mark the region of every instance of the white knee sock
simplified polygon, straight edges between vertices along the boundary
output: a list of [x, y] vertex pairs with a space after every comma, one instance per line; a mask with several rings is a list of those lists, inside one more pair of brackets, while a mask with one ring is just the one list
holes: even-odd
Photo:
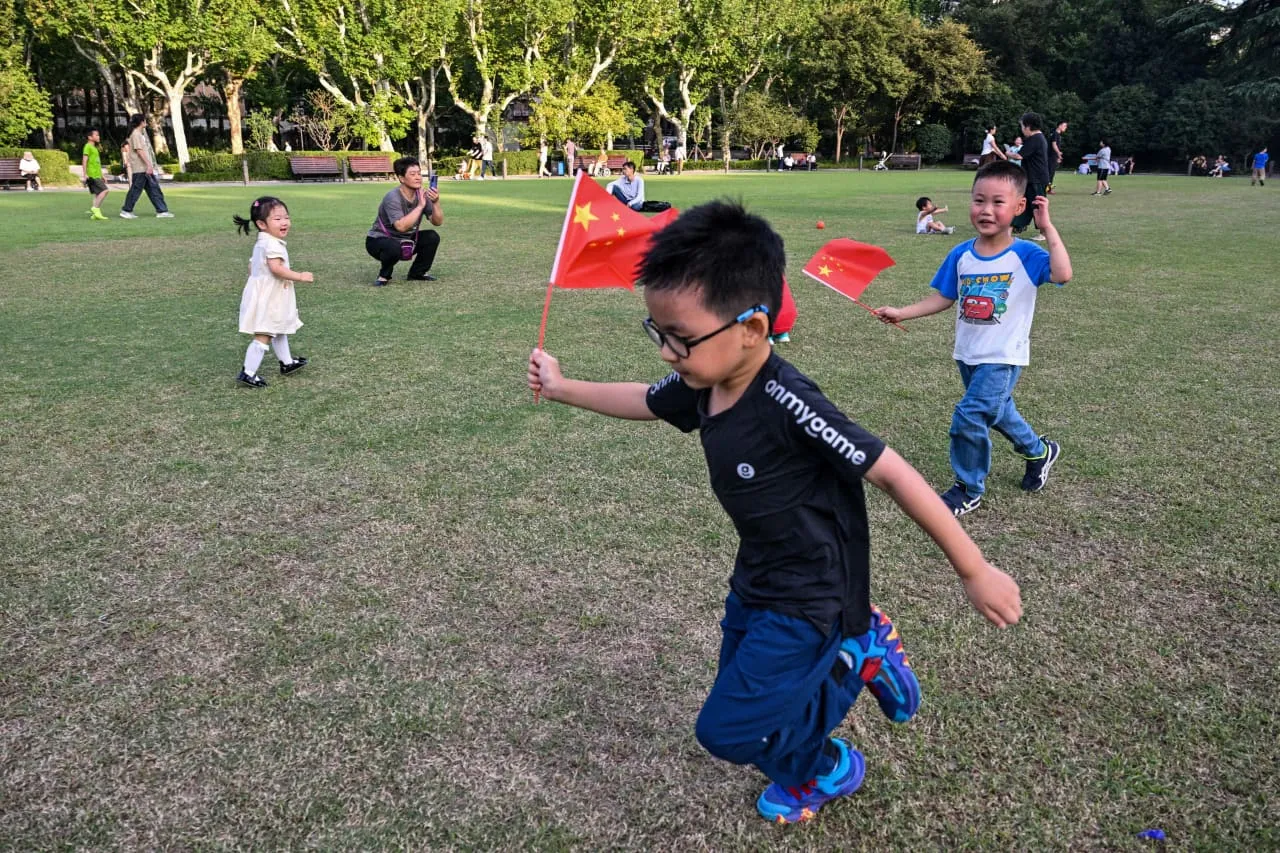
[[272, 345], [279, 361], [285, 364], [292, 364], [293, 360], [288, 343], [288, 336], [285, 334], [278, 334], [272, 337]]
[[263, 359], [266, 353], [271, 348], [255, 339], [250, 342], [246, 351], [243, 368], [245, 373], [251, 376], [256, 375]]

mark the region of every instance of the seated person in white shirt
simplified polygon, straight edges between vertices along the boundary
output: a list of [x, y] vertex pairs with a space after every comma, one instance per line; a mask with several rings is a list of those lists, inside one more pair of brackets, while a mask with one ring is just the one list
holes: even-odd
[[945, 226], [942, 222], [934, 220], [933, 215], [948, 212], [948, 207], [939, 208], [927, 197], [920, 197], [915, 204], [918, 210], [916, 228], [916, 234], [952, 234], [956, 228]]
[[636, 174], [636, 168], [635, 163], [629, 160], [622, 166], [622, 176], [607, 185], [606, 189], [609, 193], [632, 209], [638, 211], [642, 209], [645, 201], [643, 179]]

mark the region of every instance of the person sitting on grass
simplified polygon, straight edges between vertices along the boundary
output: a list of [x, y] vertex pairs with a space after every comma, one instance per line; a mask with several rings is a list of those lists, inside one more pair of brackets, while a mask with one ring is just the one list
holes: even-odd
[[907, 307], [881, 307], [875, 312], [885, 322], [900, 322], [946, 311], [959, 302], [955, 323], [954, 357], [966, 390], [963, 398], [956, 406], [950, 430], [950, 459], [957, 480], [941, 497], [957, 517], [980, 507], [991, 465], [992, 429], [1007, 437], [1026, 462], [1021, 488], [1029, 493], [1041, 490], [1060, 454], [1060, 445], [1033, 430], [1016, 408], [1011, 394], [1022, 370], [1029, 364], [1029, 337], [1038, 289], [1045, 281], [1063, 285], [1072, 278], [1071, 262], [1062, 240], [1049, 218], [1048, 199], [1037, 193], [1033, 215], [1038, 229], [1046, 238], [1048, 250], [1012, 236], [1012, 224], [1023, 208], [1028, 178], [1024, 171], [1006, 162], [994, 162], [978, 169], [972, 189], [970, 219], [979, 236], [955, 247], [943, 262], [930, 285], [936, 292]]
[[919, 197], [916, 203], [917, 213], [916, 234], [952, 234], [956, 228], [946, 226], [941, 222], [934, 219], [934, 215], [949, 212], [947, 207], [938, 208], [928, 197]]
[[636, 174], [636, 167], [633, 161], [628, 160], [623, 164], [621, 177], [613, 181], [606, 186], [606, 190], [615, 198], [632, 209], [638, 211], [643, 208], [645, 201], [643, 179]]
[[31, 151], [25, 151], [19, 162], [20, 177], [26, 181], [26, 191], [41, 191], [42, 187], [39, 175], [40, 165], [33, 155]]
[[1217, 177], [1222, 178], [1229, 172], [1231, 167], [1224, 156], [1220, 154], [1216, 159], [1213, 169], [1208, 173], [1210, 177]]
[[548, 399], [618, 418], [643, 421], [663, 420], [684, 432], [699, 431], [712, 489], [739, 532], [740, 544], [725, 603], [718, 672], [695, 725], [696, 738], [713, 756], [738, 765], [754, 765], [771, 781], [756, 802], [757, 812], [769, 822], [785, 824], [812, 818], [825, 803], [858, 791], [865, 773], [864, 756], [845, 739], [833, 737], [865, 684], [891, 721], [907, 722], [920, 706], [920, 688], [893, 622], [870, 602], [870, 540], [864, 480], [886, 493], [940, 546], [961, 579], [972, 606], [1000, 628], [1016, 623], [1022, 615], [1019, 588], [1012, 578], [990, 565], [917, 471], [877, 437], [845, 416], [815, 384], [769, 347], [770, 320], [778, 314], [786, 258], [782, 239], [763, 219], [728, 201], [694, 206], [655, 235], [637, 271], [649, 316], [642, 325], [672, 373], [654, 384], [566, 379], [556, 358], [539, 348], [530, 353], [528, 386]]

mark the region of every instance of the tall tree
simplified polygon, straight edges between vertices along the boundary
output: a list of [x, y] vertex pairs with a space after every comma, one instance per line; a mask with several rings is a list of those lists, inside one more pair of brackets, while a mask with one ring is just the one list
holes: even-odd
[[934, 27], [927, 27], [918, 18], [904, 17], [898, 19], [891, 43], [899, 62], [884, 71], [881, 90], [888, 103], [893, 127], [890, 151], [895, 150], [901, 123], [905, 118], [922, 115], [924, 111], [946, 109], [960, 96], [972, 94], [984, 80], [982, 50], [970, 39], [964, 26], [948, 20]]
[[208, 42], [211, 54], [216, 60], [216, 76], [226, 103], [232, 154], [240, 154], [244, 151], [242, 121], [242, 95], [246, 83], [256, 75], [261, 64], [273, 54], [275, 49], [274, 31], [279, 25], [278, 6], [259, 3], [254, 0], [210, 0], [208, 11]]
[[472, 118], [477, 136], [486, 135], [490, 121], [499, 118], [515, 99], [531, 91], [535, 83], [542, 78], [538, 65], [553, 33], [560, 32], [573, 15], [570, 0], [465, 0], [460, 17], [459, 50], [444, 59], [442, 69], [455, 105]]
[[407, 79], [407, 40], [396, 0], [280, 0], [283, 22], [277, 37], [280, 49], [306, 64], [316, 76], [321, 86], [350, 112], [363, 137], [369, 138], [383, 151], [394, 152], [391, 131], [407, 126], [398, 82]]
[[846, 130], [867, 117], [868, 105], [879, 90], [883, 78], [901, 79], [907, 70], [903, 65], [904, 59], [891, 48], [894, 32], [903, 26], [904, 14], [895, 0], [836, 0], [823, 8], [812, 20], [812, 27], [799, 42], [797, 49], [796, 74], [815, 105], [832, 122], [835, 138], [835, 160], [840, 162]]

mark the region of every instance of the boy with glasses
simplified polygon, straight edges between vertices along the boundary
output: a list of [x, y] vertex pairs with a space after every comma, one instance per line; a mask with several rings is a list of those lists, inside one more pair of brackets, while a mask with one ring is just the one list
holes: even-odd
[[990, 565], [921, 476], [896, 453], [840, 412], [809, 379], [772, 351], [767, 338], [780, 305], [785, 261], [782, 240], [764, 220], [731, 203], [713, 202], [691, 209], [655, 235], [638, 273], [649, 315], [643, 327], [673, 372], [655, 384], [591, 382], [564, 378], [556, 359], [539, 349], [530, 355], [528, 385], [549, 399], [629, 420], [664, 420], [685, 432], [699, 430], [713, 489], [742, 537], [723, 617], [718, 675], [694, 728], [699, 742], [716, 757], [738, 764], [754, 764], [772, 781], [757, 801], [758, 812], [773, 823], [809, 820], [825, 802], [857, 791], [865, 773], [864, 757], [845, 740], [832, 737], [865, 683], [891, 721], [906, 722], [919, 707], [920, 689], [892, 622], [870, 603], [868, 522], [862, 484], [864, 479], [887, 493], [939, 544], [955, 568], [974, 607], [1000, 628], [1017, 622], [1022, 612], [1018, 588], [1011, 578]]

